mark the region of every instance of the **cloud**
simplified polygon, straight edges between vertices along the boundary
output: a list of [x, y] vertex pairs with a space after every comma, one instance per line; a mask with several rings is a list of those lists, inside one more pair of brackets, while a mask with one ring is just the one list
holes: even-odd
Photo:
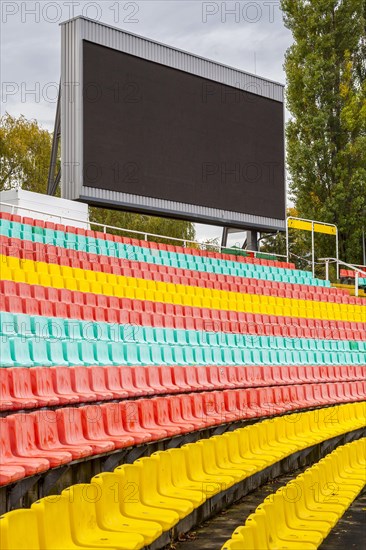
[[[202, 2], [195, 0], [140, 0], [132, 1], [110, 0], [95, 1], [83, 0], [49, 0], [37, 1], [3, 0], [1, 7], [1, 75], [2, 85], [1, 112], [7, 111], [13, 115], [37, 119], [46, 128], [52, 131], [56, 109], [55, 88], [60, 78], [60, 23], [74, 16], [83, 15], [117, 27], [237, 68], [280, 82], [284, 83], [283, 63], [285, 50], [291, 43], [291, 33], [284, 27], [278, 1], [265, 0], [226, 2]], [[220, 229], [210, 230], [207, 236], [220, 233]]]

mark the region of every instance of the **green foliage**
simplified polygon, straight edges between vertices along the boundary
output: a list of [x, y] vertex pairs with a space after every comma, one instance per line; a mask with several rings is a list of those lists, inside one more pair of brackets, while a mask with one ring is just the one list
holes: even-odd
[[6, 190], [19, 187], [23, 189], [45, 194], [47, 186], [47, 180], [50, 157], [52, 138], [51, 134], [46, 130], [41, 128], [35, 119], [30, 121], [23, 116], [16, 118], [7, 113], [0, 118], [0, 190]]
[[[285, 63], [287, 78], [287, 104], [293, 118], [287, 125], [287, 159], [291, 180], [291, 192], [300, 217], [334, 223], [338, 226], [340, 238], [340, 258], [349, 262], [362, 263], [362, 230], [365, 226], [366, 210], [366, 70], [366, 0], [281, 0], [286, 26], [292, 31], [294, 43], [287, 52]], [[334, 255], [334, 246], [330, 239], [320, 238], [318, 243], [319, 255]]]

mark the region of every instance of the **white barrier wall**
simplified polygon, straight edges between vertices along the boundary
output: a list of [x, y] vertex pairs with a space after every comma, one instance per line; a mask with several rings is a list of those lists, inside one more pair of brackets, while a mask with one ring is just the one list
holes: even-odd
[[[41, 220], [54, 222], [81, 228], [88, 228], [89, 216], [88, 205], [83, 203], [59, 198], [43, 194], [36, 193], [19, 189], [0, 192], [0, 211], [4, 211]], [[1, 203], [6, 203], [13, 206], [7, 206]], [[68, 218], [71, 218], [80, 221], [74, 221]]]

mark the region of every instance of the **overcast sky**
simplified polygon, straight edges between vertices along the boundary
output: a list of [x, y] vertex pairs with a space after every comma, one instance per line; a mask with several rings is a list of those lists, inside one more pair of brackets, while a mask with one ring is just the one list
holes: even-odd
[[[3, 0], [1, 4], [1, 114], [6, 111], [15, 116], [23, 114], [28, 118], [35, 118], [47, 129], [52, 130], [56, 105], [56, 90], [60, 77], [60, 30], [59, 23], [73, 16], [82, 15], [217, 61], [285, 84], [283, 66], [285, 51], [292, 41], [290, 33], [284, 26], [278, 1], [267, 0], [226, 2], [201, 2], [197, 0], [144, 0], [130, 1], [108, 0], [98, 1], [76, 0], [53, 0], [35, 1]], [[213, 237], [221, 234], [221, 229], [197, 227], [199, 238]]]

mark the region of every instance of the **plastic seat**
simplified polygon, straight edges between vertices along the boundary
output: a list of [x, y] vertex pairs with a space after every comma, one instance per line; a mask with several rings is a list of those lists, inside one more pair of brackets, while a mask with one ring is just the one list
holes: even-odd
[[[35, 407], [54, 406], [59, 404], [59, 399], [52, 393], [54, 392], [48, 393], [43, 392], [36, 394], [33, 389], [32, 378], [32, 369], [17, 367], [19, 368], [10, 369], [9, 371], [11, 383], [11, 390], [14, 397], [23, 401], [23, 404], [28, 399], [37, 401]], [[35, 388], [36, 392], [37, 388]]]
[[48, 470], [50, 466], [49, 461], [42, 458], [22, 457], [16, 456], [13, 451], [7, 418], [0, 418], [0, 442], [1, 462], [1, 466], [9, 468], [15, 467], [16, 469], [23, 468], [26, 476], [36, 474], [36, 473]]
[[114, 448], [113, 442], [108, 440], [96, 440], [88, 437], [84, 431], [87, 421], [85, 420], [81, 409], [74, 408], [70, 408], [60, 409], [56, 410], [56, 414], [59, 436], [61, 443], [84, 446], [90, 446], [92, 450], [92, 454], [98, 454], [112, 451]]
[[155, 416], [154, 405], [150, 400], [142, 399], [136, 402], [139, 414], [139, 421], [142, 427], [150, 433], [153, 437], [153, 439], [163, 439], [168, 436], [168, 432], [166, 428], [160, 427]]
[[[82, 418], [83, 431], [86, 437], [94, 441], [111, 442], [113, 443], [115, 448], [123, 448], [134, 443], [134, 439], [130, 436], [127, 436], [123, 433], [112, 435], [105, 430], [105, 414], [103, 414], [103, 409], [97, 405], [89, 405], [80, 409]], [[116, 426], [115, 422], [113, 426]]]
[[14, 396], [12, 389], [13, 369], [0, 368], [0, 389], [1, 395], [0, 406], [0, 410], [14, 410], [26, 408], [30, 408], [37, 407], [38, 403], [34, 396], [33, 396], [32, 392], [25, 397], [24, 394], [19, 396]]
[[87, 445], [61, 443], [59, 438], [57, 420], [57, 416], [55, 411], [38, 411], [31, 414], [35, 420], [34, 424], [35, 428], [35, 442], [38, 448], [44, 451], [59, 451], [67, 453], [70, 455], [70, 461], [92, 455], [92, 448]]
[[159, 398], [154, 398], [150, 401], [153, 404], [154, 416], [156, 420], [156, 424], [160, 427], [164, 429], [167, 433], [169, 437], [180, 434], [182, 431], [182, 429], [178, 422], [173, 421], [171, 418], [169, 405], [170, 397], [161, 397]]
[[[57, 550], [61, 549], [70, 550], [80, 550], [81, 546], [74, 542], [74, 537], [71, 530], [71, 519], [68, 505], [69, 497], [64, 495], [58, 495], [53, 498], [51, 496], [39, 500], [32, 504], [30, 511], [35, 514], [37, 521], [40, 545], [36, 548], [46, 548], [52, 550]], [[97, 542], [91, 547], [95, 550], [101, 550], [107, 547], [102, 544], [103, 541], [97, 541], [101, 544], [99, 548]]]
[[115, 532], [108, 529], [103, 529], [98, 525], [96, 513], [95, 503], [92, 495], [97, 496], [97, 487], [89, 484], [78, 484], [65, 489], [62, 493], [61, 498], [66, 500], [69, 511], [71, 530], [72, 536], [76, 543], [85, 547], [92, 547], [102, 543], [105, 548], [109, 548], [125, 550], [138, 550], [144, 547], [144, 539], [142, 535], [128, 531], [124, 531], [122, 522], [119, 532]]
[[38, 529], [37, 518], [33, 511], [26, 509], [19, 509], [7, 513], [0, 518], [0, 537], [3, 550], [39, 550], [41, 546]]
[[139, 408], [136, 401], [126, 401], [118, 404], [120, 410], [122, 422], [123, 427], [128, 434], [132, 436], [135, 440], [135, 444], [140, 444], [157, 438], [151, 431], [142, 426], [140, 421]]
[[41, 450], [36, 446], [35, 439], [35, 435], [34, 416], [23, 413], [19, 413], [7, 418], [9, 426], [9, 431], [12, 450], [16, 455], [25, 459], [36, 459], [39, 463], [42, 469], [47, 469], [46, 464], [50, 467], [55, 467], [70, 461], [71, 457], [70, 453], [64, 451], [46, 450]]
[[120, 394], [117, 393], [115, 394], [108, 389], [106, 383], [105, 372], [108, 367], [91, 366], [89, 367], [84, 367], [89, 377], [90, 389], [96, 393], [98, 399], [103, 400], [109, 400], [120, 397]]
[[120, 368], [116, 366], [109, 365], [106, 367], [102, 367], [105, 369], [104, 374], [105, 374], [106, 384], [107, 388], [112, 392], [115, 398], [123, 398], [127, 397], [132, 394], [126, 389], [122, 388], [122, 382], [121, 377]]

